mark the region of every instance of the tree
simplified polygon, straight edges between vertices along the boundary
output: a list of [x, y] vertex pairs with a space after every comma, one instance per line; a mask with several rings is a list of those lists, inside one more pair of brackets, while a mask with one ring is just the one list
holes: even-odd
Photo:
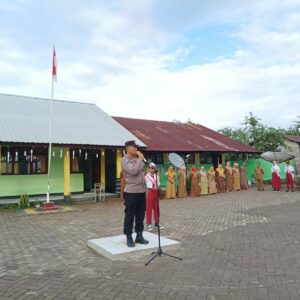
[[263, 152], [268, 151], [276, 151], [279, 147], [284, 145], [284, 140], [285, 130], [281, 129], [282, 128], [277, 129], [273, 127], [269, 127], [261, 123], [259, 118], [250, 112], [248, 116], [245, 117], [243, 122], [241, 123], [242, 127], [237, 128], [233, 128], [227, 127], [218, 131], [221, 133], [244, 144], [247, 144]]
[[291, 125], [285, 132], [286, 135], [295, 135], [300, 136], [300, 116], [297, 116], [298, 120], [294, 121], [295, 124]]

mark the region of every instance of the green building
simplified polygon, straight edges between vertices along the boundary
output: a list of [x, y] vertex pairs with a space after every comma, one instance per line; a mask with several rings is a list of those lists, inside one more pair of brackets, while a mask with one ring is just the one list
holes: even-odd
[[[122, 147], [126, 140], [135, 139], [140, 146], [146, 146], [131, 133], [94, 104], [54, 100], [53, 105], [52, 139], [51, 178], [51, 195], [68, 195], [78, 193], [90, 192], [95, 183], [101, 183], [107, 193], [115, 193], [121, 169]], [[25, 193], [29, 195], [45, 195], [47, 191], [48, 157], [50, 105], [51, 101], [47, 99], [0, 94], [0, 198], [17, 197]]]

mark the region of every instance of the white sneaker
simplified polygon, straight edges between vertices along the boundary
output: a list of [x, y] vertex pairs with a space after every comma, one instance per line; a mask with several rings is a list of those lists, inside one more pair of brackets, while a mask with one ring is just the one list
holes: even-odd
[[[160, 230], [164, 229], [164, 226], [160, 224], [159, 226]], [[155, 225], [155, 228], [158, 229], [158, 225]]]
[[152, 231], [153, 229], [152, 225], [148, 225], [147, 228], [148, 231]]

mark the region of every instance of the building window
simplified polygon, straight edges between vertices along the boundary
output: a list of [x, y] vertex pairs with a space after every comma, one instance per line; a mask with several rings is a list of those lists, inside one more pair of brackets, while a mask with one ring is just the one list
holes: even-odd
[[203, 164], [212, 164], [213, 162], [213, 155], [209, 153], [200, 153], [200, 163]]
[[195, 153], [193, 152], [182, 152], [178, 154], [181, 156], [184, 161], [187, 159], [187, 155], [189, 155], [188, 160], [188, 164], [195, 164]]
[[145, 155], [146, 159], [150, 161], [150, 162], [154, 162], [156, 164], [162, 164], [164, 163], [163, 158], [163, 152], [146, 152]]
[[70, 165], [71, 173], [83, 173], [83, 161], [85, 154], [82, 149], [70, 149]]
[[92, 164], [100, 160], [100, 153], [98, 150], [94, 149], [84, 149], [78, 148], [80, 149], [76, 149], [72, 148], [74, 149], [70, 149], [70, 167], [71, 173], [84, 173], [84, 169], [87, 168], [87, 164], [92, 161]]
[[2, 146], [1, 153], [1, 174], [6, 175], [20, 175], [39, 174], [43, 174], [47, 173], [48, 148], [36, 147], [16, 147]]

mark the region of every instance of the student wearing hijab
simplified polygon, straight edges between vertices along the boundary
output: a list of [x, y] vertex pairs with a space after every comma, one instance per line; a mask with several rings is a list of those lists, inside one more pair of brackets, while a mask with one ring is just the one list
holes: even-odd
[[240, 191], [241, 187], [240, 186], [240, 178], [239, 165], [238, 163], [234, 163], [232, 171], [233, 171], [233, 187], [234, 191]]
[[280, 171], [279, 165], [278, 167], [276, 160], [275, 162], [274, 160], [271, 168], [272, 176], [272, 183], [273, 191], [275, 192], [279, 192], [281, 188]]
[[216, 174], [217, 188], [218, 192], [223, 193], [225, 192], [225, 172], [223, 166], [222, 168], [222, 164], [219, 164], [217, 169], [216, 170]]
[[263, 180], [264, 170], [261, 166], [259, 161], [258, 163], [257, 161], [255, 171], [255, 175], [257, 187], [259, 191], [264, 191], [264, 182]]
[[248, 188], [247, 180], [246, 175], [246, 163], [245, 161], [240, 169], [241, 186], [242, 191], [243, 190], [247, 190]]
[[190, 173], [191, 187], [191, 195], [192, 197], [196, 197], [199, 196], [199, 176], [197, 170], [195, 166], [194, 165], [191, 169]]
[[233, 171], [231, 165], [231, 163], [229, 162], [227, 162], [225, 170], [226, 178], [226, 191], [230, 191], [230, 193], [233, 189]]
[[181, 198], [185, 198], [187, 196], [186, 181], [186, 169], [187, 168], [183, 167], [179, 169], [178, 178], [178, 197]]
[[290, 165], [290, 161], [288, 161], [287, 160], [285, 169], [286, 179], [286, 191], [287, 193], [290, 189], [292, 193], [293, 191], [294, 193], [294, 174], [295, 170], [294, 170], [293, 166]]
[[206, 171], [204, 166], [203, 165], [200, 169], [200, 195], [207, 195], [208, 193], [208, 179]]
[[213, 194], [217, 193], [217, 190], [215, 176], [215, 171], [213, 166], [211, 166], [208, 173], [208, 180], [209, 194]]
[[168, 169], [167, 173], [165, 175], [167, 180], [166, 191], [166, 199], [172, 199], [176, 198], [176, 181], [175, 183], [176, 174], [172, 166], [171, 165]]

